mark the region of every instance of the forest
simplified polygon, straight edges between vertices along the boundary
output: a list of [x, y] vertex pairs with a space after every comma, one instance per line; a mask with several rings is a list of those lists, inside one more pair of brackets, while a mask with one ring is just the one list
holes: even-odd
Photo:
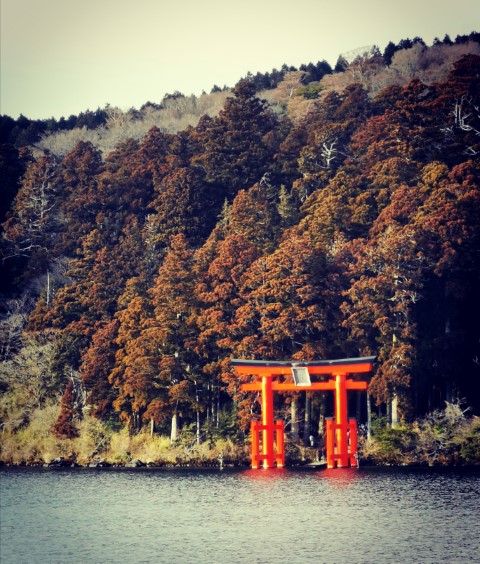
[[[259, 414], [258, 397], [240, 391], [241, 380], [230, 367], [231, 358], [309, 361], [374, 355], [377, 361], [366, 393], [349, 406], [365, 422], [367, 406], [373, 413], [380, 439], [399, 426], [425, 426], [432, 414], [460, 422], [480, 411], [480, 50], [480, 33], [450, 41], [448, 36], [428, 47], [418, 38], [388, 45], [383, 54], [376, 47], [350, 62], [340, 58], [334, 70], [324, 62], [243, 78], [231, 89], [215, 89], [199, 98], [176, 93], [137, 112], [105, 109], [89, 127], [75, 119], [26, 140], [14, 119], [0, 115], [2, 142], [0, 146], [1, 190], [0, 418], [3, 462], [48, 461], [88, 435], [85, 458], [93, 458], [111, 440], [133, 442], [137, 436], [169, 438], [171, 444], [201, 444], [216, 439], [243, 442], [249, 421]], [[330, 398], [299, 393], [279, 394], [275, 406], [293, 442], [322, 430], [324, 418], [333, 414]], [[480, 422], [476, 416], [463, 439], [471, 458], [480, 457]]]

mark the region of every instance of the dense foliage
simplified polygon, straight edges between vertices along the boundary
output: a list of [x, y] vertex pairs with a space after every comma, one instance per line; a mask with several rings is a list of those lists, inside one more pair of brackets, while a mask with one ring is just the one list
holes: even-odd
[[[358, 60], [343, 71], [352, 77], [344, 88], [319, 88], [303, 96], [304, 110], [298, 114], [298, 102], [290, 94], [281, 111], [258, 97], [254, 80], [240, 80], [217, 117], [203, 116], [196, 126], [172, 134], [154, 127], [142, 140], [127, 139], [105, 156], [91, 143], [82, 141], [65, 156], [48, 153], [36, 155], [1, 145], [3, 232], [1, 348], [1, 416], [11, 430], [20, 429], [37, 410], [55, 400], [62, 408], [51, 432], [74, 440], [87, 413], [107, 424], [139, 431], [146, 427], [177, 436], [178, 428], [193, 429], [197, 441], [225, 425], [232, 436], [259, 410], [254, 397], [243, 395], [229, 364], [231, 357], [305, 360], [375, 355], [378, 362], [369, 386], [378, 414], [388, 414], [392, 400], [398, 401], [404, 421], [463, 397], [478, 412], [480, 403], [476, 394], [480, 373], [480, 55], [466, 54], [457, 59], [443, 80], [427, 83], [414, 78], [379, 89], [372, 68], [365, 83], [366, 64], [377, 65], [379, 61]], [[305, 403], [315, 414], [308, 424], [319, 421], [329, 403]], [[280, 396], [278, 410], [298, 409], [298, 397]], [[306, 72], [332, 74], [317, 64]], [[402, 49], [428, 48], [416, 41]], [[240, 414], [232, 424], [230, 413]]]

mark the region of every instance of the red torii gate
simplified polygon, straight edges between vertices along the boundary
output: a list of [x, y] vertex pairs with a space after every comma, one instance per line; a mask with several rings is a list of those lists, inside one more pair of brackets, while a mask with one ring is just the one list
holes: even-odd
[[[262, 400], [262, 421], [251, 421], [251, 468], [264, 468], [283, 467], [285, 463], [284, 444], [284, 421], [274, 421], [273, 404], [273, 391], [298, 391], [302, 389], [309, 391], [322, 390], [333, 390], [335, 402], [335, 421], [327, 420], [326, 431], [326, 452], [328, 468], [357, 466], [357, 427], [355, 419], [348, 419], [347, 390], [367, 390], [367, 382], [351, 379], [350, 375], [372, 372], [375, 356], [343, 359], [305, 362], [264, 361], [232, 359], [231, 364], [239, 375], [257, 375], [260, 379], [256, 382], [242, 384], [242, 391], [260, 391]], [[274, 376], [293, 376], [294, 382], [284, 382], [274, 381]], [[331, 376], [327, 381], [311, 382], [310, 375]], [[260, 445], [260, 431], [262, 435], [262, 440]]]

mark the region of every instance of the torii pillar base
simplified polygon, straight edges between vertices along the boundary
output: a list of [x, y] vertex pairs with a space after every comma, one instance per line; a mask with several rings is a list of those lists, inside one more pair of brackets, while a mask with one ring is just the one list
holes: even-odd
[[[340, 425], [335, 423], [331, 418], [326, 421], [326, 450], [327, 468], [331, 469], [335, 468], [358, 467], [357, 432], [357, 423], [355, 419], [350, 419], [347, 425]], [[346, 447], [343, 438], [346, 434]], [[336, 440], [340, 434], [340, 441]]]

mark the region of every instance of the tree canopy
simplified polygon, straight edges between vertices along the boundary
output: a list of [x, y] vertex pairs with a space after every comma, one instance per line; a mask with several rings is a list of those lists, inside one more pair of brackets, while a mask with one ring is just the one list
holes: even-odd
[[[478, 410], [480, 286], [480, 57], [471, 53], [458, 59], [445, 80], [426, 85], [419, 78], [373, 91], [359, 80], [310, 100], [305, 116], [292, 119], [258, 96], [254, 80], [240, 80], [217, 117], [203, 116], [197, 125], [172, 134], [153, 128], [142, 141], [125, 140], [106, 156], [83, 140], [64, 156], [22, 154], [11, 146], [1, 146], [0, 156], [7, 172], [2, 244], [5, 298], [26, 293], [25, 325], [16, 330], [12, 310], [5, 309], [0, 327], [7, 363], [22, 356], [22, 332], [52, 346], [49, 369], [55, 378], [47, 393], [61, 395], [61, 415], [54, 429], [59, 436], [73, 437], [83, 407], [100, 419], [117, 421], [135, 431], [149, 424], [165, 430], [174, 424], [207, 426], [234, 407], [244, 424], [255, 410], [255, 399], [244, 397], [228, 364], [231, 358], [304, 360], [375, 355], [378, 361], [369, 388], [379, 411], [397, 397], [405, 419], [460, 397]], [[398, 51], [423, 44], [416, 38], [408, 44], [387, 47], [383, 56], [387, 66]], [[318, 80], [332, 71], [324, 62], [304, 69]], [[7, 394], [12, 386], [2, 379], [1, 385]]]

